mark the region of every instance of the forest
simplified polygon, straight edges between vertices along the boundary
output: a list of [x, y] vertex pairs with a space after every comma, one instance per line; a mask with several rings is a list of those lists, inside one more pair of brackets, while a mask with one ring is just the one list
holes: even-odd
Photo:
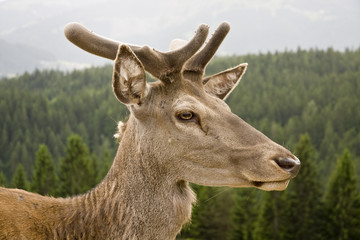
[[[184, 227], [177, 239], [244, 239], [248, 240], [285, 239], [360, 239], [360, 193], [359, 189], [360, 155], [360, 48], [337, 51], [331, 48], [324, 50], [314, 49], [304, 50], [299, 48], [294, 51], [215, 57], [207, 68], [206, 74], [212, 74], [245, 62], [249, 64], [245, 76], [226, 101], [232, 111], [273, 140], [293, 151], [302, 162], [302, 167], [297, 177], [290, 182], [288, 189], [282, 192], [266, 192], [255, 189], [218, 188], [192, 185], [199, 199], [193, 210], [191, 223]], [[111, 164], [116, 152], [117, 144], [113, 136], [118, 121], [126, 121], [129, 111], [113, 97], [111, 85], [112, 65], [68, 72], [52, 70], [36, 71], [11, 78], [1, 78], [0, 85], [0, 186], [20, 188], [46, 195], [65, 197], [86, 192], [102, 180]]]

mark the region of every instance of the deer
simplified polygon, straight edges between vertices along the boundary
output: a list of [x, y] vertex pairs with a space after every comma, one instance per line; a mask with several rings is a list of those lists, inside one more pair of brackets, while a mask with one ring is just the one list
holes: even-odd
[[[246, 71], [247, 62], [210, 76], [204, 76], [205, 68], [214, 55], [230, 29], [229, 23], [223, 21], [205, 45], [209, 30], [207, 25], [201, 24], [190, 41], [175, 40], [171, 43], [169, 52], [162, 52], [149, 47], [126, 44], [109, 39], [90, 31], [79, 23], [70, 23], [65, 26], [65, 35], [73, 43], [89, 53], [114, 60], [112, 86], [115, 97], [129, 109], [130, 114], [126, 123], [119, 122], [116, 135], [119, 145], [112, 165], [102, 182], [85, 194], [64, 198], [55, 198], [17, 189], [0, 188], [0, 239], [174, 239], [184, 224], [190, 221], [192, 207], [197, 198], [188, 183], [208, 186], [253, 187], [267, 191], [281, 191], [286, 189], [290, 180], [296, 176], [300, 168], [300, 160], [287, 149], [274, 142], [233, 113], [224, 101], [237, 85]], [[150, 74], [157, 80], [148, 82], [146, 73]]]

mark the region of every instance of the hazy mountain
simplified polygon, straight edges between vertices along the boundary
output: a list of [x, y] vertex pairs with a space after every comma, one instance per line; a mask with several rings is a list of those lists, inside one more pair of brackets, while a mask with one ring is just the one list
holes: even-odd
[[[356, 31], [360, 22], [360, 2], [352, 0], [335, 1], [321, 0], [295, 0], [291, 1], [279, 0], [256, 0], [252, 1], [244, 0], [175, 0], [167, 1], [155, 0], [151, 1], [139, 0], [126, 1], [110, 0], [11, 0], [0, 0], [0, 38], [14, 46], [23, 45], [36, 49], [36, 52], [47, 52], [46, 56], [53, 56], [57, 62], [56, 67], [60, 63], [77, 62], [86, 65], [104, 63], [106, 60], [93, 56], [78, 49], [68, 42], [63, 35], [63, 28], [69, 22], [75, 21], [83, 24], [97, 33], [120, 41], [142, 45], [146, 44], [159, 49], [165, 51], [171, 40], [175, 38], [190, 39], [199, 23], [208, 23], [213, 31], [221, 21], [229, 21], [232, 27], [231, 31], [219, 50], [219, 54], [241, 54], [273, 51], [282, 51], [286, 49], [296, 49], [299, 45], [303, 48], [323, 48], [331, 47], [342, 50], [346, 47], [357, 48], [360, 44], [360, 31]], [[9, 66], [11, 60], [6, 63], [1, 63], [2, 67], [6, 65], [10, 72], [14, 69], [21, 73], [20, 66]], [[18, 50], [6, 52], [6, 59], [16, 59]], [[47, 61], [49, 59], [39, 59], [36, 54], [33, 67], [37, 66], [38, 59]], [[5, 58], [5, 52], [0, 51], [1, 60]]]
[[85, 62], [81, 63], [72, 62], [61, 60], [52, 53], [42, 49], [35, 47], [17, 43], [18, 44], [12, 44], [0, 39], [0, 77], [9, 77], [20, 74], [26, 71], [31, 72], [37, 69], [41, 70], [44, 69], [55, 69], [65, 71], [75, 69], [81, 69], [92, 65]]
[[35, 68], [41, 68], [47, 62], [56, 61], [55, 56], [50, 53], [45, 51], [38, 48], [28, 46], [21, 44], [11, 44], [5, 41], [0, 39], [0, 77], [6, 75], [13, 73], [19, 73], [32, 70]]

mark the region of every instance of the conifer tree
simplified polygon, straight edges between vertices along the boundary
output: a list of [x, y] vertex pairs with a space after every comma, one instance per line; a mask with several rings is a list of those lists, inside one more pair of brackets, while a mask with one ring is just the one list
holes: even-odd
[[296, 240], [307, 239], [319, 239], [321, 236], [319, 227], [323, 224], [320, 219], [321, 195], [317, 169], [315, 162], [316, 153], [315, 149], [311, 144], [310, 136], [307, 134], [303, 134], [295, 147], [294, 153], [301, 161], [301, 168], [299, 173], [295, 179], [291, 180], [290, 185], [283, 195], [282, 204], [281, 224], [279, 226], [281, 230], [282, 239], [292, 239]]
[[332, 174], [329, 181], [329, 185], [324, 199], [328, 217], [327, 226], [328, 239], [337, 239], [341, 240], [352, 239], [360, 239], [360, 207], [359, 194], [357, 190], [357, 182], [354, 168], [354, 164], [349, 150], [345, 149], [342, 155], [337, 161], [337, 165]]
[[83, 143], [82, 139], [79, 135], [73, 134], [68, 138], [67, 143], [66, 154], [65, 158], [61, 159], [60, 164], [59, 176], [60, 180], [59, 196], [69, 196], [85, 192], [90, 189], [92, 182], [90, 179], [91, 178], [89, 150], [85, 143]]
[[23, 189], [24, 190], [28, 190], [29, 188], [29, 183], [27, 179], [25, 171], [23, 165], [20, 163], [19, 163], [16, 168], [11, 184], [13, 188]]
[[197, 203], [193, 210], [192, 217], [192, 221], [188, 231], [191, 238], [200, 239], [213, 240], [222, 239], [226, 239], [228, 228], [229, 228], [227, 219], [224, 218], [224, 211], [226, 212], [226, 207], [230, 205], [230, 203], [223, 202], [232, 198], [226, 194], [225, 190], [213, 187], [197, 186]]
[[112, 161], [109, 151], [105, 151], [104, 154], [101, 168], [99, 168], [97, 178], [97, 182], [101, 182], [104, 178], [108, 172], [109, 168], [110, 169]]
[[91, 188], [96, 186], [99, 182], [98, 181], [98, 174], [99, 176], [98, 164], [97, 159], [94, 153], [90, 156], [89, 171], [89, 183], [88, 183]]
[[288, 189], [281, 193], [274, 192], [272, 193], [265, 193], [262, 202], [258, 219], [257, 219], [254, 232], [254, 239], [321, 239], [318, 226], [322, 224], [320, 219], [321, 213], [321, 198], [320, 187], [318, 179], [316, 166], [314, 162], [316, 155], [315, 149], [311, 144], [309, 134], [303, 134], [295, 148], [294, 154], [302, 161], [302, 168], [296, 178], [292, 180]]
[[256, 195], [257, 191], [254, 189], [234, 189], [234, 201], [235, 203], [232, 210], [231, 214], [231, 218], [232, 228], [230, 232], [229, 239], [232, 240], [253, 240], [253, 231], [255, 226], [255, 222], [258, 212], [256, 208], [257, 207], [256, 202]]
[[5, 187], [7, 184], [7, 182], [6, 177], [2, 171], [0, 171], [0, 186], [1, 186]]
[[54, 195], [56, 192], [57, 175], [56, 175], [54, 163], [53, 158], [46, 145], [41, 144], [36, 154], [36, 158], [32, 181], [31, 186], [31, 190], [40, 194], [45, 195]]
[[253, 234], [253, 239], [258, 240], [268, 240], [279, 239], [279, 232], [278, 228], [279, 224], [279, 216], [277, 206], [277, 202], [280, 195], [276, 192], [263, 192], [262, 194], [263, 196], [262, 203], [260, 208], [258, 217], [255, 223], [255, 226]]

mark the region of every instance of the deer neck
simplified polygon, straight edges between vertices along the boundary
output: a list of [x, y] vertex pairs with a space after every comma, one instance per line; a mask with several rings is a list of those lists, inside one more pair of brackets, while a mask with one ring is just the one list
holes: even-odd
[[192, 203], [195, 201], [195, 197], [187, 182], [183, 181], [177, 182], [172, 179], [169, 175], [158, 163], [165, 159], [157, 159], [156, 155], [152, 153], [150, 147], [144, 147], [144, 142], [150, 139], [142, 139], [142, 136], [137, 132], [136, 121], [130, 118], [128, 122], [125, 130], [112, 166], [104, 180], [94, 189], [90, 192], [84, 195], [85, 203], [90, 202], [96, 202], [96, 210], [94, 216], [99, 219], [106, 219], [110, 222], [103, 227], [112, 227], [114, 232], [127, 238], [148, 239], [173, 239], [180, 230], [182, 225], [190, 219]]

